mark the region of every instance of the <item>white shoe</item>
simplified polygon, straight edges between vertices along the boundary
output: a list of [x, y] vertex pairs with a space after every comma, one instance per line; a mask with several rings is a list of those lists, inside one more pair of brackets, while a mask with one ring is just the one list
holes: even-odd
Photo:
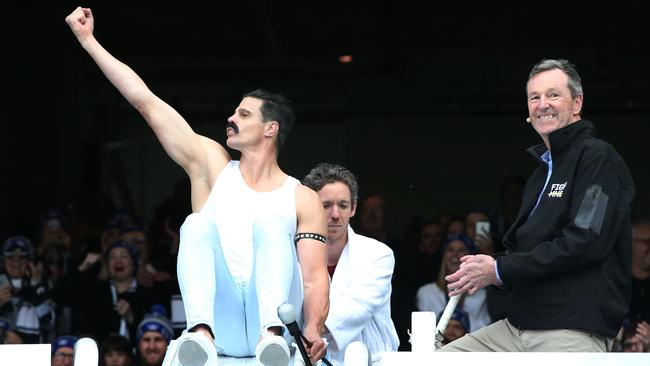
[[265, 366], [288, 366], [290, 359], [290, 354], [288, 346], [284, 338], [280, 336], [274, 335], [267, 333], [260, 341], [256, 347], [256, 358], [258, 362]]
[[170, 365], [195, 366], [218, 366], [216, 346], [205, 336], [195, 332], [188, 332], [181, 335], [179, 338], [172, 342], [168, 348], [168, 353], [165, 357], [165, 360], [171, 356], [171, 360]]

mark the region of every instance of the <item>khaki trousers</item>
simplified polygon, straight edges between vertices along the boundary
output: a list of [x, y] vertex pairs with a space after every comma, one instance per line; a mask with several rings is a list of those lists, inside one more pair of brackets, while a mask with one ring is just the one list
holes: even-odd
[[558, 330], [520, 330], [513, 326], [507, 319], [503, 319], [456, 340], [441, 348], [440, 352], [606, 352], [610, 350], [612, 345], [612, 339], [582, 331], [562, 329]]

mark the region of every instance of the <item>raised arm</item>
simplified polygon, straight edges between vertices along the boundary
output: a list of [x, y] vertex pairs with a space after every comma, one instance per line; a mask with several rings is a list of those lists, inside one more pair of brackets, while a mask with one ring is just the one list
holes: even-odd
[[186, 171], [192, 180], [193, 187], [197, 183], [196, 178], [205, 177], [207, 182], [211, 184], [216, 175], [230, 158], [223, 147], [214, 141], [196, 134], [182, 116], [170, 106], [155, 95], [151, 91], [140, 77], [128, 66], [118, 60], [102, 47], [93, 35], [94, 25], [94, 18], [90, 9], [78, 7], [65, 20], [81, 45], [96, 63], [107, 78], [125, 98], [144, 118], [152, 129], [168, 155]]
[[[305, 322], [304, 335], [313, 345], [310, 350], [310, 356], [313, 362], [320, 359], [325, 355], [326, 348], [321, 338], [321, 334], [329, 309], [329, 276], [327, 270], [327, 248], [325, 244], [313, 239], [301, 239], [296, 245], [304, 283], [304, 302], [303, 307]], [[315, 233], [327, 237], [327, 219], [318, 194], [304, 186], [298, 185], [296, 195], [297, 217], [298, 218], [297, 233]]]

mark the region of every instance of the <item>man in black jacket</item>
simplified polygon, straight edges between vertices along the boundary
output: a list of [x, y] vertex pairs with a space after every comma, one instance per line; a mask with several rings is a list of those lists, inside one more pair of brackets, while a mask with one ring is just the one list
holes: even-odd
[[441, 350], [448, 351], [573, 351], [579, 352], [608, 351], [629, 307], [632, 239], [631, 204], [634, 194], [632, 177], [623, 160], [609, 143], [596, 138], [593, 123], [581, 118], [583, 96], [580, 77], [572, 64], [565, 60], [543, 60], [532, 68], [527, 84], [529, 121], [544, 142], [527, 150], [540, 164], [528, 180], [517, 219], [505, 235], [503, 241], [508, 253], [496, 259], [485, 255], [463, 257], [460, 270], [447, 277], [452, 296], [465, 292], [472, 294], [481, 288], [490, 285], [510, 288], [512, 292], [508, 317], [452, 343]]

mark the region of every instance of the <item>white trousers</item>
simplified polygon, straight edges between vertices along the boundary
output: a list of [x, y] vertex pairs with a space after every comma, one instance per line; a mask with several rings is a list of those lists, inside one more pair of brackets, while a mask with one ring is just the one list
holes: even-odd
[[249, 283], [235, 283], [230, 273], [222, 251], [217, 227], [215, 223], [202, 213], [193, 213], [187, 217], [180, 230], [180, 244], [177, 263], [178, 280], [184, 304], [188, 330], [202, 322], [211, 328], [215, 336], [215, 344], [219, 353], [230, 356], [241, 357], [254, 355], [261, 331], [273, 326], [283, 326], [277, 314], [277, 307], [286, 302], [293, 305], [299, 320], [302, 307], [303, 292], [301, 274], [291, 230], [279, 220], [269, 218], [257, 221], [253, 228], [253, 265]]

